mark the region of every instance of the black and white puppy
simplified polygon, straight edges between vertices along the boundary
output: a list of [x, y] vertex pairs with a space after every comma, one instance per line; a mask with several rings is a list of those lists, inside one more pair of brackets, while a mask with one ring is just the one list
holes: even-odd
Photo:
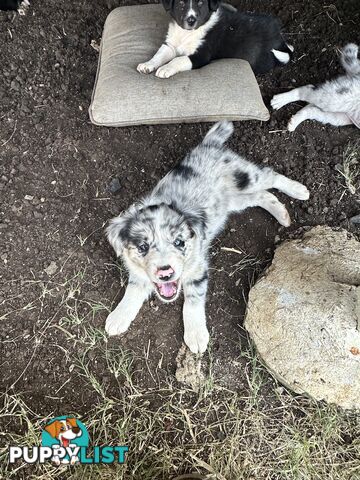
[[107, 231], [108, 238], [117, 255], [122, 257], [129, 272], [129, 281], [122, 301], [107, 318], [105, 328], [108, 335], [117, 335], [127, 331], [143, 303], [154, 291], [162, 302], [173, 302], [179, 295], [182, 288], [184, 293], [183, 317], [185, 342], [192, 352], [199, 353], [206, 351], [209, 338], [205, 314], [205, 301], [208, 279], [208, 252], [211, 241], [221, 232], [230, 214], [242, 211], [250, 207], [263, 207], [284, 226], [290, 226], [290, 218], [286, 208], [268, 189], [275, 188], [296, 199], [305, 200], [310, 196], [307, 188], [301, 184], [275, 172], [269, 168], [260, 168], [223, 146], [233, 131], [232, 123], [222, 122], [215, 125], [207, 134], [201, 144], [161, 180], [150, 194], [111, 221]]
[[170, 23], [166, 39], [158, 51], [149, 61], [138, 65], [137, 70], [141, 73], [147, 74], [156, 71], [155, 75], [160, 78], [168, 78], [180, 72], [202, 67], [217, 59], [232, 58], [247, 60], [250, 64], [255, 74], [263, 74], [276, 66], [288, 63], [293, 50], [292, 46], [287, 45], [281, 34], [280, 23], [278, 19], [269, 15], [261, 15], [239, 12], [233, 7], [225, 4], [221, 4], [219, 0], [162, 0], [165, 9], [170, 12], [173, 19]]
[[0, 10], [7, 11], [18, 11], [20, 15], [24, 15], [26, 10], [29, 6], [30, 4], [28, 0], [0, 0]]
[[291, 118], [288, 124], [288, 130], [293, 131], [297, 128], [299, 124], [306, 120], [316, 120], [322, 123], [337, 126], [341, 126], [353, 124], [360, 129], [360, 60], [358, 57], [359, 49], [358, 45], [349, 43], [340, 52], [340, 61], [345, 71], [345, 74], [319, 85], [308, 85], [294, 89], [288, 92], [280, 94], [274, 96], [271, 102], [272, 107], [277, 110], [290, 103], [298, 101], [308, 102], [308, 105], [304, 107]]

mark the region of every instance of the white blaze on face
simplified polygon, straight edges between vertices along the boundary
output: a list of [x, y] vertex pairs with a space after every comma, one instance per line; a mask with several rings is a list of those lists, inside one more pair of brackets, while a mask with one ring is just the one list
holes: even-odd
[[186, 19], [193, 16], [194, 17], [196, 18], [196, 13], [194, 9], [193, 8], [193, 0], [190, 0], [190, 5], [188, 13], [186, 17]]

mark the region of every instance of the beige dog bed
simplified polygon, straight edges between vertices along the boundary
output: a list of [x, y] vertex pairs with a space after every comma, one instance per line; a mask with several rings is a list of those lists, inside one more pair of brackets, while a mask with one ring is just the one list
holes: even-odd
[[264, 104], [254, 75], [248, 63], [244, 61], [233, 59], [220, 60], [200, 69], [181, 73], [169, 79], [159, 79], [152, 74], [144, 75], [137, 72], [136, 68], [139, 63], [149, 60], [161, 45], [165, 37], [169, 21], [169, 17], [161, 5], [141, 5], [143, 6], [120, 7], [112, 11], [106, 21], [103, 34], [97, 74], [89, 112], [91, 121], [97, 125], [112, 126], [211, 121], [226, 119], [235, 121], [253, 119], [265, 121], [269, 120], [269, 114]]

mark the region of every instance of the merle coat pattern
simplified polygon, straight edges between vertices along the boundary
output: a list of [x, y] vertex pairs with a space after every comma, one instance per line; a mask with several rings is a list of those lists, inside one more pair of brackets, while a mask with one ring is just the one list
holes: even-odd
[[182, 289], [184, 293], [183, 317], [185, 342], [192, 352], [199, 353], [206, 351], [209, 337], [206, 325], [205, 302], [208, 279], [208, 250], [211, 242], [223, 229], [229, 214], [242, 211], [249, 207], [259, 206], [266, 210], [285, 226], [290, 225], [290, 217], [285, 207], [268, 189], [275, 188], [294, 198], [305, 200], [310, 196], [306, 187], [267, 168], [258, 167], [223, 146], [234, 129], [230, 122], [222, 122], [215, 125], [207, 134], [201, 144], [185, 157], [183, 161], [163, 178], [149, 195], [110, 222], [107, 232], [108, 238], [117, 255], [122, 257], [129, 271], [129, 282], [122, 300], [106, 320], [106, 331], [110, 336], [126, 332], [144, 302], [154, 291], [163, 302], [175, 301]]

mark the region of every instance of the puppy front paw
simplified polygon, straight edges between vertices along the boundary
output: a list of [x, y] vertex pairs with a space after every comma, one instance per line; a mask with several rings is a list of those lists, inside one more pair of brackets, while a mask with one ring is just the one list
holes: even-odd
[[277, 110], [281, 108], [291, 102], [290, 97], [288, 94], [290, 92], [285, 92], [287, 93], [278, 94], [273, 97], [271, 101], [271, 105], [274, 110]]
[[200, 353], [204, 353], [206, 351], [209, 340], [209, 334], [207, 329], [205, 325], [203, 326], [195, 326], [187, 328], [184, 333], [184, 339], [185, 343], [188, 347], [192, 353], [196, 354]]
[[155, 72], [156, 77], [161, 78], [169, 78], [175, 75], [177, 72], [173, 67], [168, 64], [157, 69], [156, 74]]
[[140, 63], [137, 67], [137, 71], [140, 73], [145, 74], [149, 74], [155, 71], [156, 67], [150, 62], [146, 62], [144, 63]]
[[125, 316], [115, 310], [109, 314], [106, 320], [105, 329], [106, 333], [111, 336], [119, 335], [127, 331], [131, 323]]

